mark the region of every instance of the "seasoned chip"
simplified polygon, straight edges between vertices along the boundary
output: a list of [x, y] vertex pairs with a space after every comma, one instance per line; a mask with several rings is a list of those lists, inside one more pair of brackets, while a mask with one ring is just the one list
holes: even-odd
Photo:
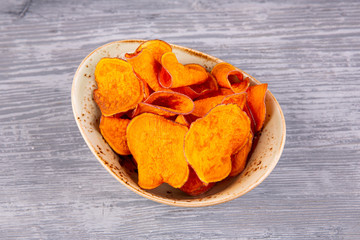
[[228, 63], [223, 62], [218, 64], [213, 68], [211, 72], [214, 76], [218, 82], [219, 86], [231, 89], [233, 92], [238, 93], [245, 91], [248, 87], [250, 83], [250, 82], [248, 78], [244, 78], [242, 73], [236, 68], [235, 67]]
[[121, 155], [129, 155], [130, 151], [127, 145], [126, 136], [126, 129], [130, 121], [129, 119], [124, 119], [120, 118], [112, 117], [101, 116], [100, 124], [99, 127], [102, 135], [106, 141], [111, 147], [115, 152]]
[[163, 54], [161, 58], [161, 62], [162, 68], [159, 75], [159, 82], [162, 87], [167, 88], [175, 88], [197, 84], [203, 83], [208, 79], [208, 75], [204, 67], [197, 64], [191, 64], [183, 65], [180, 63], [178, 61], [175, 54], [172, 52], [168, 52]]
[[110, 116], [118, 113], [125, 112], [136, 107], [137, 104], [144, 98], [143, 83], [138, 79], [133, 71], [132, 66], [127, 62], [123, 60], [114, 58], [103, 58], [97, 64], [95, 72], [95, 78], [98, 88], [93, 93], [95, 102], [96, 102], [104, 116]]
[[202, 181], [206, 183], [220, 181], [227, 177], [231, 171], [232, 166], [231, 157], [232, 154], [246, 144], [250, 131], [250, 121], [247, 115], [235, 104], [229, 104], [225, 105], [219, 105], [215, 107], [204, 117], [199, 119], [192, 123], [187, 134], [186, 135], [184, 145], [184, 150], [187, 161], [192, 167], [200, 179]]
[[258, 85], [250, 86], [247, 90], [247, 100], [248, 106], [251, 112], [255, 122], [255, 131], [257, 132], [261, 130], [263, 126], [265, 119], [266, 114], [265, 97], [267, 90], [267, 84], [262, 84]]
[[129, 148], [137, 163], [139, 179], [138, 183], [141, 188], [148, 189], [155, 188], [164, 182], [176, 188], [180, 188], [187, 181], [189, 173], [188, 165], [183, 152], [184, 137], [188, 130], [186, 126], [179, 124], [160, 116], [149, 113], [144, 113], [132, 119], [128, 126], [126, 135]]
[[182, 94], [174, 92], [167, 92], [159, 91], [153, 93], [143, 102], [139, 103], [136, 109], [133, 114], [133, 117], [145, 112], [158, 114], [164, 116], [173, 116], [177, 114], [188, 114], [192, 112], [194, 108], [194, 102], [188, 97]]

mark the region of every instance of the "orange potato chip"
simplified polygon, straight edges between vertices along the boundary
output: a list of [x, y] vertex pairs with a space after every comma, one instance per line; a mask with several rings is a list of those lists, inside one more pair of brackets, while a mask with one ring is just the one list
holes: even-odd
[[184, 146], [184, 150], [187, 161], [195, 171], [201, 181], [207, 183], [220, 181], [227, 177], [230, 173], [232, 168], [231, 155], [237, 150], [246, 144], [250, 131], [250, 120], [246, 114], [235, 104], [228, 104], [226, 105], [219, 105], [215, 107], [205, 116], [192, 123], [185, 137]]
[[106, 141], [111, 147], [115, 152], [121, 155], [129, 155], [130, 151], [127, 145], [126, 136], [126, 129], [130, 121], [129, 119], [124, 119], [120, 118], [112, 117], [101, 116], [100, 125], [99, 124], [100, 131], [102, 135]]
[[162, 68], [159, 75], [159, 82], [162, 87], [167, 88], [175, 88], [197, 84], [203, 83], [208, 79], [208, 75], [204, 67], [200, 65], [196, 64], [191, 64], [183, 65], [180, 63], [178, 61], [175, 54], [172, 52], [168, 52], [163, 54], [161, 58], [161, 62]]
[[195, 105], [193, 112], [191, 114], [197, 117], [202, 117], [206, 115], [209, 111], [217, 105], [221, 103], [225, 97], [226, 96], [220, 95], [218, 96], [212, 97], [194, 101], [194, 105]]
[[256, 133], [255, 130], [255, 121], [253, 116], [250, 110], [249, 109], [248, 102], [246, 102], [244, 107], [243, 110], [248, 116], [250, 118], [251, 122], [251, 127], [252, 133], [256, 134], [254, 133]]
[[246, 102], [247, 96], [246, 92], [242, 92], [244, 93], [238, 93], [226, 96], [224, 98], [221, 103], [224, 104], [228, 104], [233, 103], [239, 106], [239, 108], [243, 110], [245, 106]]
[[263, 126], [265, 119], [266, 113], [265, 98], [267, 90], [267, 84], [262, 84], [258, 85], [250, 86], [247, 90], [247, 100], [248, 106], [251, 112], [254, 119], [255, 125], [255, 131], [257, 132], [261, 130]]
[[155, 57], [149, 49], [145, 48], [138, 53], [130, 58], [127, 58], [127, 60], [132, 66], [137, 76], [148, 84], [152, 90], [157, 91], [162, 91], [166, 90], [165, 88], [161, 87], [158, 81], [158, 75], [161, 69], [161, 64], [157, 61], [156, 61]]
[[194, 102], [187, 96], [180, 93], [164, 91], [153, 92], [144, 102], [139, 103], [133, 114], [133, 117], [145, 112], [158, 114], [164, 116], [173, 116], [177, 114], [188, 114], [192, 112], [194, 108]]
[[189, 165], [189, 175], [188, 179], [184, 185], [180, 188], [180, 190], [192, 196], [196, 196], [206, 192], [212, 188], [215, 184], [216, 183], [205, 183], [200, 180], [194, 170]]
[[144, 49], [146, 48], [147, 49], [151, 52], [157, 62], [161, 63], [161, 58], [164, 53], [168, 52], [172, 52], [172, 48], [169, 44], [164, 41], [160, 40], [150, 40], [140, 44], [140, 45], [135, 51], [134, 53], [129, 53], [125, 54], [126, 59], [127, 58], [130, 58], [136, 55]]
[[218, 64], [213, 68], [211, 72], [214, 76], [218, 82], [219, 86], [231, 89], [233, 92], [238, 93], [245, 91], [248, 87], [250, 83], [249, 79], [247, 78], [244, 79], [243, 74], [236, 68], [235, 67], [228, 63], [223, 62]]
[[132, 66], [127, 62], [123, 60], [115, 58], [103, 58], [97, 63], [95, 71], [95, 78], [98, 88], [93, 93], [94, 99], [104, 116], [110, 116], [118, 113], [125, 112], [136, 107], [137, 104], [142, 101], [144, 96], [143, 87], [143, 83], [138, 79], [133, 71]]
[[183, 152], [184, 138], [188, 130], [186, 126], [176, 123], [161, 116], [148, 113], [144, 113], [132, 119], [127, 128], [126, 135], [129, 148], [138, 165], [139, 187], [146, 189], [152, 189], [157, 187], [163, 183], [167, 183], [175, 188], [180, 188], [187, 181], [189, 173], [189, 168]]
[[179, 123], [188, 127], [190, 126], [190, 125], [184, 115], [178, 115], [176, 119], [175, 118], [175, 122]]
[[208, 77], [206, 81], [202, 83], [183, 87], [175, 88], [171, 89], [174, 91], [182, 93], [188, 96], [192, 99], [193, 99], [197, 98], [201, 96], [209, 93], [218, 91], [218, 87], [216, 79], [209, 73], [208, 72]]
[[231, 156], [232, 164], [232, 168], [230, 173], [229, 176], [235, 176], [239, 174], [244, 170], [246, 166], [247, 160], [248, 155], [252, 147], [253, 135], [251, 134], [249, 134], [248, 140], [246, 144], [236, 153]]
[[150, 95], [152, 91], [150, 89], [148, 85], [145, 81], [141, 80], [143, 81], [144, 91], [144, 99], [143, 100], [147, 99]]
[[211, 97], [220, 96], [226, 96], [234, 94], [234, 92], [230, 89], [224, 88], [220, 88], [216, 91], [207, 92], [202, 95], [201, 95], [197, 98], [195, 99], [198, 100], [203, 99]]

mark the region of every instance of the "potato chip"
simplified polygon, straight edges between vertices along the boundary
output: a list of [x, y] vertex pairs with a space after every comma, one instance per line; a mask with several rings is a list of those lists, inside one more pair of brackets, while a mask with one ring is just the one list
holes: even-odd
[[255, 131], [257, 132], [261, 130], [263, 126], [265, 119], [266, 113], [265, 98], [267, 90], [267, 84], [262, 84], [258, 85], [250, 86], [247, 90], [247, 100], [248, 106], [251, 112], [255, 122]]
[[230, 89], [224, 88], [220, 88], [216, 91], [213, 91], [207, 92], [201, 95], [197, 98], [194, 100], [199, 100], [212, 97], [219, 96], [226, 96], [234, 94], [234, 92]]
[[243, 110], [245, 106], [246, 102], [247, 96], [246, 92], [242, 92], [244, 93], [239, 93], [226, 96], [224, 98], [221, 103], [224, 104], [234, 103], [235, 104], [239, 106], [239, 108]]
[[129, 119], [124, 119], [120, 118], [112, 117], [101, 116], [100, 125], [99, 124], [100, 131], [102, 135], [106, 141], [111, 147], [115, 152], [121, 155], [129, 155], [130, 151], [127, 145], [126, 136], [126, 129], [130, 121]]
[[250, 82], [248, 78], [244, 78], [242, 73], [236, 68], [230, 64], [228, 63], [223, 62], [218, 64], [213, 68], [211, 72], [214, 76], [218, 82], [219, 86], [231, 89], [234, 93], [239, 93], [245, 91], [248, 87], [250, 83]]
[[188, 127], [190, 126], [190, 125], [184, 115], [178, 115], [176, 119], [175, 118], [175, 122], [179, 123]]
[[159, 75], [159, 82], [162, 87], [167, 88], [175, 88], [197, 84], [203, 83], [208, 79], [208, 75], [204, 67], [200, 65], [196, 64], [191, 64], [183, 65], [180, 63], [178, 61], [175, 54], [172, 52], [168, 52], [163, 54], [161, 58], [161, 62], [162, 68]]
[[172, 47], [167, 43], [165, 41], [159, 40], [149, 40], [139, 45], [139, 46], [135, 51], [134, 53], [129, 53], [125, 54], [126, 59], [127, 58], [130, 58], [136, 55], [144, 49], [146, 48], [147, 49], [151, 52], [157, 62], [161, 63], [161, 58], [164, 53], [173, 51], [172, 50]]
[[164, 116], [174, 116], [177, 114], [188, 114], [192, 112], [194, 108], [194, 102], [187, 96], [180, 93], [163, 91], [153, 92], [144, 102], [139, 103], [133, 114], [133, 117], [145, 112], [158, 114]]
[[166, 90], [165, 88], [161, 87], [158, 81], [158, 75], [161, 69], [161, 64], [157, 61], [156, 60], [153, 54], [149, 49], [145, 48], [135, 55], [130, 58], [127, 58], [127, 60], [132, 66], [134, 70], [138, 77], [148, 84], [150, 88], [154, 91], [162, 91]]
[[229, 176], [235, 176], [239, 174], [244, 170], [246, 166], [247, 160], [248, 155], [252, 147], [253, 135], [251, 134], [249, 134], [248, 140], [246, 144], [236, 153], [231, 156], [232, 164], [232, 168], [230, 173]]
[[250, 131], [250, 120], [246, 114], [235, 104], [230, 104], [224, 105], [222, 104], [215, 107], [205, 116], [192, 123], [185, 137], [184, 146], [184, 150], [187, 161], [195, 171], [201, 181], [207, 183], [221, 181], [229, 175], [232, 167], [231, 156], [237, 150], [246, 144]]
[[137, 104], [142, 101], [144, 94], [142, 81], [138, 79], [133, 71], [132, 66], [127, 62], [123, 60], [115, 58], [102, 58], [96, 66], [95, 74], [95, 78], [98, 88], [93, 93], [94, 99], [104, 116], [110, 116], [118, 113], [125, 112], [136, 107]]
[[184, 185], [180, 188], [180, 190], [192, 196], [196, 196], [206, 192], [212, 188], [215, 184], [216, 183], [205, 183], [200, 180], [194, 170], [189, 165], [189, 175], [188, 179]]
[[209, 111], [217, 105], [221, 103], [225, 97], [225, 96], [220, 95], [218, 96], [212, 97], [204, 99], [194, 101], [194, 104], [195, 106], [193, 111], [192, 114], [193, 115], [197, 117], [202, 117], [206, 115]]
[[183, 87], [175, 88], [171, 89], [174, 91], [182, 93], [185, 95], [189, 96], [192, 100], [201, 96], [209, 93], [218, 91], [218, 87], [216, 79], [209, 73], [208, 72], [208, 77], [206, 81], [202, 83]]
[[144, 113], [132, 119], [128, 126], [126, 135], [129, 148], [138, 165], [138, 173], [139, 179], [138, 183], [141, 188], [148, 189], [153, 189], [165, 182], [176, 188], [181, 188], [188, 179], [189, 171], [188, 165], [183, 152], [184, 137], [188, 130], [186, 126], [179, 124], [160, 116], [149, 113]]

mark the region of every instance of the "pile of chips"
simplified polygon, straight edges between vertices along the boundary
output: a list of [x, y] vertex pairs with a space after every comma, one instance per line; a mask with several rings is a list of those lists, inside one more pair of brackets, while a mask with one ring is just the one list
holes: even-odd
[[196, 64], [180, 64], [169, 43], [159, 40], [151, 40], [141, 44], [134, 53], [125, 54], [126, 60], [117, 58], [103, 58], [98, 62], [95, 72], [95, 79], [98, 87], [93, 93], [94, 99], [101, 111], [100, 131], [104, 138], [115, 152], [121, 155], [132, 155], [138, 167], [138, 183], [141, 188], [152, 189], [166, 183], [191, 195], [196, 195], [206, 192], [216, 183], [230, 176], [236, 176], [244, 170], [256, 135], [261, 131], [265, 118], [265, 99], [267, 84], [250, 86], [250, 82], [236, 67], [224, 62], [218, 64], [208, 73], [203, 66]]

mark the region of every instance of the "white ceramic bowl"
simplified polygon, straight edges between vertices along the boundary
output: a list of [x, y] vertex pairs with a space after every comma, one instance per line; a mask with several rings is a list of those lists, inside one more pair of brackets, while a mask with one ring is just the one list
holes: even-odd
[[[114, 153], [110, 147], [104, 140], [100, 132], [98, 127], [101, 114], [92, 96], [93, 90], [97, 88], [94, 76], [95, 66], [100, 59], [105, 57], [118, 58], [123, 58], [125, 53], [132, 53], [144, 40], [125, 40], [121, 41], [112, 42], [98, 48], [92, 52], [82, 61], [75, 74], [73, 81], [71, 97], [72, 99], [72, 107], [76, 122], [85, 141], [92, 152], [103, 166], [120, 182], [129, 189], [142, 196], [157, 202], [175, 206], [190, 207], [197, 207], [213, 205], [229, 201], [243, 195], [258, 186], [270, 173], [276, 165], [282, 153], [285, 143], [286, 131], [285, 120], [281, 109], [275, 97], [268, 91], [266, 95], [266, 105], [267, 115], [264, 127], [258, 143], [244, 171], [238, 176], [227, 179], [217, 184], [208, 192], [202, 195], [195, 197], [189, 196], [177, 189], [175, 189], [166, 184], [152, 190], [145, 190], [140, 188], [137, 183], [137, 175], [134, 171], [130, 171], [121, 164], [126, 157], [121, 157]], [[223, 61], [222, 60], [206, 54], [187, 48], [175, 45], [172, 45], [173, 51], [182, 64], [197, 63], [203, 66], [209, 71], [218, 63]], [[243, 72], [244, 75], [250, 78], [252, 85], [260, 83], [248, 74]]]

